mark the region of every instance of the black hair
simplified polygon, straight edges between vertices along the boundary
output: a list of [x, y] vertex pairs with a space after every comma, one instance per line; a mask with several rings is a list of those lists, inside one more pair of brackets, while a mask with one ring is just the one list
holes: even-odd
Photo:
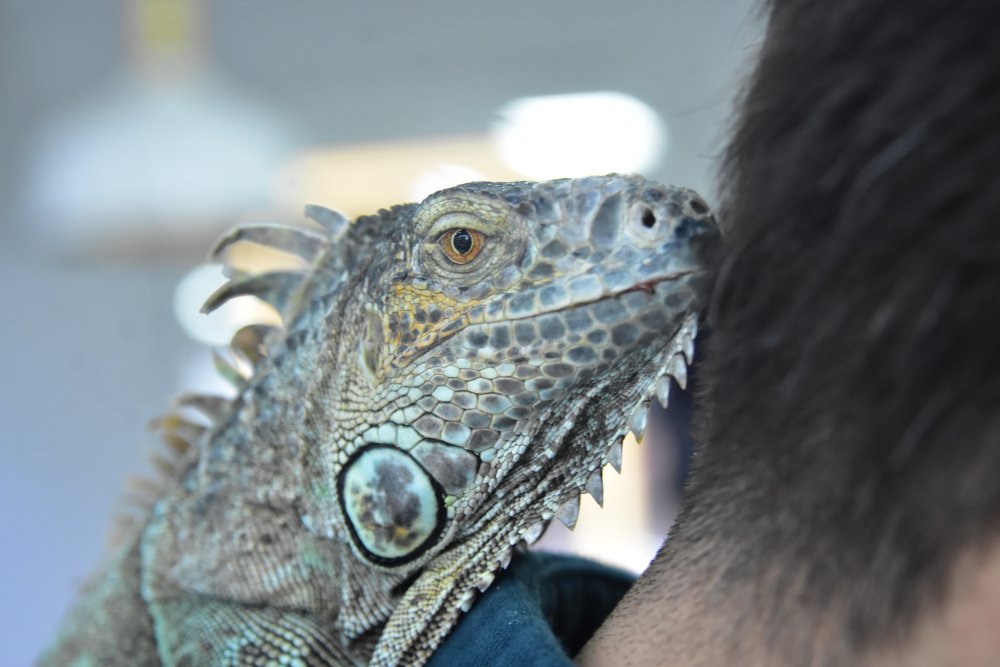
[[775, 650], [805, 664], [817, 656], [817, 627], [853, 655], [903, 642], [923, 613], [941, 605], [957, 558], [992, 545], [1000, 529], [1000, 2], [951, 0], [772, 0], [759, 63], [745, 91], [721, 171], [721, 218], [729, 249], [721, 263], [710, 315], [712, 330], [703, 370], [698, 442], [683, 511], [662, 556], [710, 570], [720, 596], [741, 588], [757, 608], [732, 610], [761, 622]]

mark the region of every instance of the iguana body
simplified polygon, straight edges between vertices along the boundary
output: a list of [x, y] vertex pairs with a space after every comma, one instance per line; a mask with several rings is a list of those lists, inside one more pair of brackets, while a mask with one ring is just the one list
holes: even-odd
[[272, 227], [244, 228], [222, 240], [219, 251], [238, 241], [264, 242], [304, 257], [303, 271], [236, 278], [208, 301], [209, 309], [241, 294], [253, 294], [274, 304], [283, 314], [285, 333], [268, 337], [265, 355], [251, 328], [233, 345], [257, 366], [232, 403], [197, 396], [183, 401], [215, 420], [202, 435], [177, 418], [167, 421], [168, 437], [198, 439], [143, 525], [81, 597], [44, 662], [51, 664], [419, 664], [425, 661], [521, 541], [533, 542], [553, 517], [574, 523], [581, 491], [601, 499], [601, 469], [608, 462], [620, 467], [622, 437], [630, 426], [638, 432], [652, 394], [665, 396], [671, 375], [683, 384], [705, 278], [700, 270], [719, 237], [708, 209], [695, 193], [624, 175], [539, 183], [469, 183], [350, 223], [324, 208], [307, 211], [327, 233]]

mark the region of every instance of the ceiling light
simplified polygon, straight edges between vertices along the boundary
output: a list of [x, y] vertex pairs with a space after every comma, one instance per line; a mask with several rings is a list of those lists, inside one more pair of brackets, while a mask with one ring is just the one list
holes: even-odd
[[592, 92], [523, 98], [512, 101], [500, 109], [493, 133], [496, 149], [509, 167], [530, 178], [545, 179], [617, 172], [649, 172], [661, 161], [667, 149], [668, 137], [663, 121], [654, 110], [640, 100], [621, 92]]

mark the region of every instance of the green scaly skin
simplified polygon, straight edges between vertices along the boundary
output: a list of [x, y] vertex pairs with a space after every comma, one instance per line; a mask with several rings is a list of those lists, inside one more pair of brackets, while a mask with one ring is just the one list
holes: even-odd
[[[255, 368], [247, 380], [221, 362], [240, 390], [234, 400], [188, 395], [161, 425], [176, 450], [195, 444], [174, 462], [175, 473], [147, 517], [82, 594], [42, 664], [258, 665], [423, 664], [521, 542], [532, 543], [552, 518], [574, 525], [582, 491], [601, 501], [601, 470], [608, 463], [620, 468], [622, 438], [629, 429], [640, 433], [651, 396], [665, 401], [672, 377], [683, 385], [707, 278], [703, 269], [720, 238], [709, 210], [695, 193], [630, 176], [610, 176], [536, 183], [472, 183], [350, 222], [323, 208], [306, 209], [324, 231], [268, 226], [240, 228], [219, 242], [217, 257], [238, 241], [265, 244], [301, 257], [301, 269], [235, 279], [208, 300], [209, 310], [238, 295], [252, 294], [275, 305], [283, 315], [284, 331], [251, 327], [237, 334], [232, 349]], [[206, 429], [179, 414], [193, 410], [210, 419]]]

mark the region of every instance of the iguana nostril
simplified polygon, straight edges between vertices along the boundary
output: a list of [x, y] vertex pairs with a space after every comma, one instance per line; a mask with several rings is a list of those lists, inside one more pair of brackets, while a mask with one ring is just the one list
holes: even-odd
[[704, 214], [708, 211], [708, 207], [705, 203], [698, 199], [693, 199], [689, 200], [689, 204], [692, 210], [699, 214]]
[[652, 210], [647, 208], [644, 211], [641, 218], [641, 222], [644, 227], [648, 229], [652, 229], [656, 224], [657, 220], [655, 215]]

